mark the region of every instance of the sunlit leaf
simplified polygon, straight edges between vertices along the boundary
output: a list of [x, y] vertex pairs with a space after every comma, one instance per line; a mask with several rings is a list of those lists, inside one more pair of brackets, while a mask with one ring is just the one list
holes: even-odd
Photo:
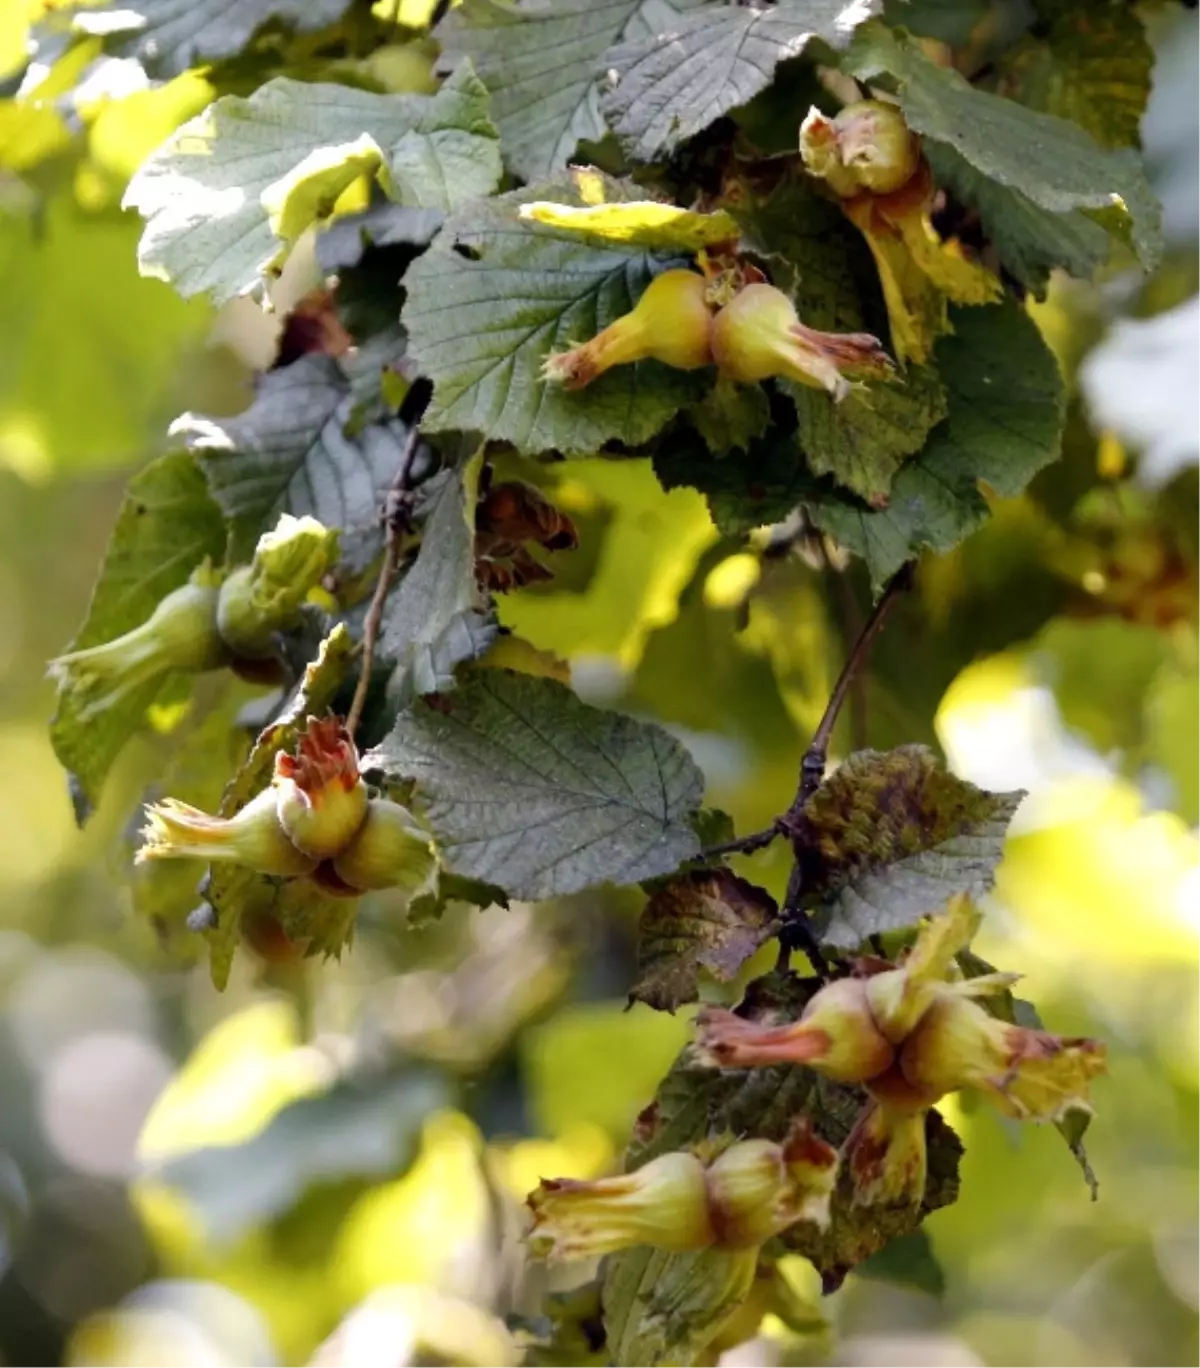
[[237, 54], [254, 36], [268, 28], [299, 33], [312, 32], [336, 21], [347, 8], [347, 0], [132, 0], [115, 0], [111, 3], [56, 6], [45, 26], [53, 31], [69, 23], [75, 32], [104, 34], [107, 51], [116, 56], [136, 58], [157, 76], [176, 76], [191, 67]]
[[493, 96], [495, 118], [501, 130], [505, 160], [514, 172], [528, 181], [558, 171], [570, 161], [580, 140], [599, 140], [606, 130], [600, 114], [597, 78], [603, 74], [607, 49], [623, 38], [639, 38], [674, 24], [681, 13], [703, 6], [707, 0], [569, 0], [513, 6], [493, 0], [463, 0], [438, 27], [437, 36], [448, 58], [468, 55]]
[[603, 240], [671, 252], [695, 253], [705, 248], [735, 240], [740, 232], [736, 220], [724, 210], [703, 213], [656, 201], [645, 200], [603, 204], [563, 205], [547, 201], [526, 202], [521, 205], [519, 215], [522, 219]]
[[648, 161], [694, 136], [732, 108], [745, 104], [770, 84], [778, 64], [802, 54], [814, 38], [837, 50], [849, 42], [856, 27], [880, 9], [878, 0], [782, 0], [771, 7], [710, 5], [699, 8], [647, 38], [639, 36], [617, 46], [605, 55], [606, 87], [600, 106], [625, 150], [637, 160]]
[[907, 746], [885, 753], [866, 751], [853, 753], [806, 803], [796, 828], [805, 904], [816, 912], [822, 941], [842, 949], [856, 949], [874, 934], [911, 929], [942, 908], [953, 894], [978, 895], [991, 887], [1009, 821], [1024, 793], [990, 794], [946, 772], [927, 747]]
[[250, 290], [285, 261], [290, 245], [306, 227], [329, 218], [340, 194], [361, 175], [377, 179], [390, 196], [406, 206], [447, 211], [494, 188], [500, 176], [499, 149], [484, 87], [464, 62], [434, 96], [376, 94], [337, 84], [304, 83], [278, 76], [247, 97], [224, 96], [181, 128], [139, 168], [126, 191], [124, 206], [137, 209], [147, 221], [138, 256], [142, 272], [168, 281], [185, 297], [205, 291], [219, 303]]
[[631, 883], [670, 872], [698, 850], [688, 819], [700, 804], [703, 778], [682, 746], [659, 728], [585, 705], [557, 681], [485, 669], [435, 706], [420, 701], [398, 718], [390, 735], [363, 760], [391, 776], [415, 780], [417, 798], [450, 871], [501, 885], [517, 898], [546, 898], [605, 883]]

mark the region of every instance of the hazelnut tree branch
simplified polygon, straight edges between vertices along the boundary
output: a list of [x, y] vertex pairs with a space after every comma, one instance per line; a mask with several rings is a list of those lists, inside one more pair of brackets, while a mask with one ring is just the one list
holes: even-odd
[[415, 458], [420, 446], [420, 420], [431, 396], [431, 388], [426, 381], [418, 380], [413, 384], [400, 410], [400, 418], [407, 421], [407, 432], [395, 474], [385, 496], [381, 517], [385, 530], [384, 553], [372, 598], [364, 620], [360, 669], [352, 701], [345, 720], [345, 727], [351, 738], [355, 735], [366, 701], [384, 609], [398, 566], [402, 534], [411, 528], [411, 505], [409, 495]]
[[828, 700], [824, 713], [801, 760], [797, 790], [791, 805], [769, 827], [705, 850], [705, 859], [728, 854], [748, 854], [763, 849], [782, 835], [791, 840], [795, 858], [781, 912], [782, 924], [778, 969], [787, 970], [793, 949], [802, 949], [818, 975], [825, 978], [830, 970], [801, 903], [803, 888], [799, 825], [804, 806], [821, 785], [828, 760], [829, 745], [841, 710], [856, 684], [873, 645], [894, 603], [912, 584], [912, 563], [906, 564], [892, 577], [851, 647]]

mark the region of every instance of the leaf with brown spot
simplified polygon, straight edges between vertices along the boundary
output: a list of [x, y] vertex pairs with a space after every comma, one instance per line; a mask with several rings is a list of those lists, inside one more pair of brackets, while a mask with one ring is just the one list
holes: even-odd
[[777, 930], [777, 905], [767, 892], [723, 869], [695, 871], [671, 880], [651, 896], [640, 918], [638, 956], [640, 976], [630, 993], [630, 1002], [640, 1001], [655, 1009], [673, 1012], [679, 1005], [697, 1000], [699, 975], [704, 969], [720, 982], [730, 982], [747, 959]]
[[840, 949], [855, 949], [871, 935], [913, 928], [957, 893], [977, 896], [991, 888], [1009, 822], [1024, 793], [992, 794], [948, 773], [929, 748], [912, 744], [887, 752], [863, 751], [852, 754], [806, 803], [794, 828], [801, 862], [805, 906], [814, 912], [822, 942]]

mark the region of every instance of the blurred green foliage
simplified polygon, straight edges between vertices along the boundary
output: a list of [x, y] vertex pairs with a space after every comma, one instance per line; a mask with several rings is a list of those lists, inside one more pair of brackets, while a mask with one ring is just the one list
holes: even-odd
[[[219, 999], [187, 952], [189, 932], [154, 924], [130, 872], [126, 813], [159, 780], [181, 734], [203, 734], [203, 708], [161, 708], [162, 729], [125, 753], [91, 827], [80, 834], [44, 729], [51, 693], [40, 674], [79, 623], [125, 477], [158, 451], [163, 421], [184, 407], [234, 412], [249, 399], [247, 355], [262, 344], [262, 319], [234, 304], [219, 316], [136, 274], [137, 225], [115, 207], [121, 183], [155, 140], [200, 106], [204, 92], [176, 88], [151, 109], [145, 91], [71, 116], [0, 102], [0, 731], [6, 773], [0, 803], [0, 1360], [15, 1363], [364, 1363], [501, 1363], [562, 1332], [539, 1318], [549, 1275], [522, 1259], [519, 1202], [540, 1176], [605, 1172], [687, 1033], [687, 1020], [625, 1007], [641, 893], [602, 892], [482, 913], [456, 903], [438, 924], [405, 929], [383, 895], [365, 903], [354, 945], [335, 966], [293, 961], [264, 933]], [[1077, 401], [1065, 456], [956, 552], [924, 562], [839, 727], [835, 748], [938, 740], [956, 772], [991, 789], [1031, 789], [1007, 848], [980, 954], [1021, 971], [1050, 1028], [1107, 1037], [1113, 1062], [1087, 1142], [1102, 1194], [1093, 1205], [1068, 1152], [1049, 1130], [1016, 1135], [989, 1112], [945, 1103], [946, 1118], [967, 1141], [959, 1203], [933, 1214], [917, 1247], [880, 1257], [819, 1306], [807, 1265], [788, 1259], [789, 1305], [757, 1303], [740, 1336], [763, 1336], [754, 1362], [1187, 1364], [1197, 1357], [1197, 931], [1199, 912], [1195, 462], [1150, 491], [1138, 486], [1137, 451], [1091, 429]], [[749, 831], [789, 803], [801, 749], [870, 601], [865, 572], [813, 537], [721, 539], [694, 491], [662, 492], [646, 464], [585, 461], [518, 472], [538, 481], [580, 528], [582, 547], [552, 582], [507, 596], [502, 618], [533, 645], [567, 659], [583, 695], [667, 720], [708, 776], [708, 799]], [[1194, 242], [1140, 290], [1056, 288], [1034, 314], [1070, 379], [1120, 310], [1162, 312], [1194, 291]], [[0, 7], [0, 72], [18, 64], [25, 1]], [[746, 862], [779, 896], [785, 872], [777, 851]], [[1179, 121], [1194, 118], [1188, 88], [1162, 94]], [[1159, 42], [1195, 45], [1195, 21], [1178, 20]], [[587, 1315], [568, 1321], [585, 1362]], [[701, 997], [728, 1001], [731, 990], [705, 980]], [[403, 79], [428, 82], [427, 55]]]

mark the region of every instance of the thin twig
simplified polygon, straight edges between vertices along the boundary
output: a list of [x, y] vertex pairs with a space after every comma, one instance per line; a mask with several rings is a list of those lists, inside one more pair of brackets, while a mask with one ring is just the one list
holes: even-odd
[[823, 716], [802, 759], [796, 798], [783, 820], [786, 825], [791, 825], [823, 779], [831, 737], [843, 705], [894, 602], [911, 584], [912, 566], [908, 563], [892, 577], [850, 650], [828, 700]]
[[772, 826], [705, 849], [700, 857], [706, 860], [718, 858], [730, 854], [752, 854], [768, 845], [784, 832], [776, 823]]
[[407, 494], [415, 456], [420, 444], [419, 422], [413, 421], [409, 427], [395, 475], [386, 494], [383, 515], [385, 527], [385, 542], [383, 558], [372, 599], [364, 620], [360, 671], [352, 701], [346, 717], [345, 728], [352, 738], [357, 729], [367, 697], [377, 641], [385, 605], [398, 566], [401, 534], [410, 526]]
[[791, 835], [794, 863], [781, 913], [783, 925], [780, 937], [780, 967], [786, 968], [793, 948], [805, 952], [819, 978], [826, 978], [831, 970], [801, 902], [803, 887], [802, 854], [799, 824], [804, 807], [823, 782], [830, 741], [841, 709], [894, 602], [911, 584], [911, 566], [904, 566], [889, 582], [850, 650], [831, 694], [820, 722], [802, 759], [796, 796], [787, 813], [777, 821], [776, 826]]
[[829, 967], [806, 913], [801, 905], [803, 877], [800, 863], [797, 859], [791, 872], [781, 912], [782, 926], [780, 937], [780, 963], [785, 968], [792, 950], [801, 950], [809, 960], [816, 974], [823, 979], [829, 976]]

